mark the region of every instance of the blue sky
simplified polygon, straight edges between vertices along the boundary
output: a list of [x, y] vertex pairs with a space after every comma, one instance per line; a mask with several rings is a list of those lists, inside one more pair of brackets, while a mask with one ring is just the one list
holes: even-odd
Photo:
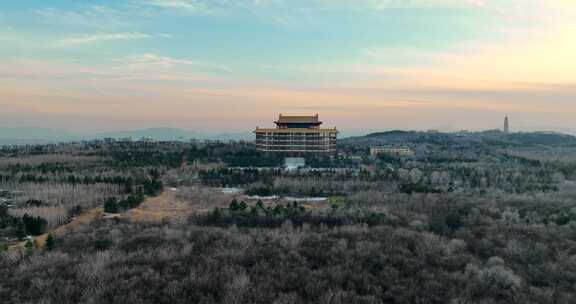
[[[441, 50], [485, 34], [486, 30], [480, 25], [490, 22], [490, 16], [480, 11], [471, 10], [464, 7], [436, 6], [412, 7], [393, 4], [413, 1], [391, 1], [390, 9], [379, 9], [376, 1], [367, 1], [363, 4], [331, 4], [336, 2], [353, 3], [357, 1], [286, 1], [289, 5], [279, 1], [159, 1], [27, 1], [2, 4], [3, 24], [12, 35], [21, 35], [41, 44], [52, 44], [53, 48], [3, 48], [5, 54], [16, 56], [27, 55], [63, 59], [73, 56], [75, 60], [105, 60], [110, 56], [128, 56], [143, 51], [177, 57], [190, 57], [199, 60], [251, 68], [255, 65], [336, 63], [366, 61], [363, 50], [375, 47], [400, 48], [424, 48], [430, 50]], [[379, 60], [394, 64], [403, 64], [406, 60], [380, 58]], [[82, 38], [95, 38], [90, 42]]]
[[[0, 103], [6, 110], [0, 116], [3, 126], [37, 125], [69, 129], [99, 130], [161, 126], [202, 129], [247, 129], [257, 124], [263, 126], [280, 112], [300, 114], [321, 112], [327, 122], [352, 129], [424, 128], [471, 129], [497, 127], [506, 112], [516, 117], [515, 122], [527, 128], [571, 129], [575, 93], [570, 55], [574, 49], [575, 6], [569, 1], [499, 0], [195, 0], [35, 1], [4, 1], [0, 7]], [[543, 55], [554, 60], [542, 60]]]

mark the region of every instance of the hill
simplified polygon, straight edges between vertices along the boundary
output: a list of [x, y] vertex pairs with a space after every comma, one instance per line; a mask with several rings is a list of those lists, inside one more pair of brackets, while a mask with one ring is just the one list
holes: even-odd
[[576, 147], [576, 137], [574, 136], [555, 132], [527, 132], [506, 134], [498, 130], [491, 130], [479, 132], [461, 133], [428, 132], [416, 131], [408, 131], [395, 130], [391, 131], [373, 133], [363, 136], [344, 138], [339, 142], [344, 145], [367, 146], [394, 144], [419, 143], [442, 143], [446, 144], [455, 143], [461, 144], [466, 143], [482, 143], [501, 146], [528, 147], [535, 146], [564, 147]]

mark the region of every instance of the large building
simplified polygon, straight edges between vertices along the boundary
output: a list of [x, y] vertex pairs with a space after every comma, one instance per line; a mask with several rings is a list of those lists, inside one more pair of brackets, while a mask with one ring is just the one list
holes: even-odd
[[331, 155], [336, 153], [337, 139], [338, 132], [336, 128], [320, 128], [322, 123], [319, 119], [318, 114], [314, 116], [285, 116], [280, 114], [278, 119], [275, 123], [277, 128], [255, 128], [257, 150], [265, 152], [278, 152], [296, 156], [300, 156], [312, 154], [318, 154]]

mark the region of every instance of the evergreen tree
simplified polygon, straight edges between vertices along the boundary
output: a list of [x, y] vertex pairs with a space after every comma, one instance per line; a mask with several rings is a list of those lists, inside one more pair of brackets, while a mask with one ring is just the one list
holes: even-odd
[[153, 179], [144, 181], [143, 186], [144, 189], [144, 193], [151, 196], [155, 196], [159, 194], [163, 191], [163, 184], [161, 180], [155, 178]]
[[55, 240], [52, 235], [53, 234], [49, 234], [45, 242], [45, 249], [49, 251], [53, 250], [55, 246]]
[[264, 205], [263, 201], [259, 199], [256, 204], [255, 207], [258, 209], [264, 209]]
[[229, 210], [233, 212], [236, 211], [240, 210], [240, 205], [236, 199], [235, 200], [234, 198], [229, 206]]
[[42, 234], [44, 231], [46, 227], [47, 223], [43, 218], [30, 216], [28, 214], [24, 214], [22, 218], [22, 222], [23, 222], [26, 233], [32, 235], [36, 236]]
[[127, 179], [124, 184], [124, 192], [127, 194], [133, 193], [134, 189], [134, 182], [132, 178], [131, 177]]
[[20, 220], [18, 220], [18, 222], [16, 226], [15, 234], [16, 238], [21, 239], [25, 237], [26, 235], [26, 231], [24, 223]]
[[104, 204], [104, 212], [109, 213], [118, 213], [118, 206], [116, 198], [111, 198], [107, 200], [106, 200]]
[[249, 208], [250, 212], [249, 210], [249, 214], [251, 217], [255, 217], [258, 216], [258, 211], [261, 210], [261, 209], [256, 206]]
[[240, 201], [242, 202], [239, 205], [239, 210], [242, 211], [246, 210], [247, 206], [248, 207], [246, 203], [244, 201]]
[[26, 241], [25, 245], [26, 251], [27, 253], [31, 253], [36, 246], [35, 240], [33, 238], [30, 238]]
[[9, 216], [8, 213], [8, 207], [4, 205], [0, 205], [0, 218], [4, 218]]

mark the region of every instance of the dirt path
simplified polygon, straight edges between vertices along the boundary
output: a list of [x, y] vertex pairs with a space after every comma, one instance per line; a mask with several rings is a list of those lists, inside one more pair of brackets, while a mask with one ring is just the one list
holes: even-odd
[[192, 210], [191, 205], [180, 200], [176, 197], [177, 190], [171, 189], [166, 189], [163, 193], [156, 197], [148, 198], [137, 208], [129, 210], [125, 215], [125, 217], [134, 222], [150, 222], [159, 223], [164, 221], [177, 222], [181, 223], [185, 221], [187, 217], [191, 214]]
[[[34, 237], [38, 248], [43, 248], [46, 240], [49, 234], [52, 234], [57, 237], [60, 237], [70, 232], [75, 230], [81, 226], [86, 225], [101, 218], [104, 214], [102, 208], [94, 208], [74, 218], [70, 223], [60, 226], [53, 230], [47, 233]], [[9, 249], [21, 249], [25, 248], [26, 241], [16, 244]]]
[[[177, 197], [178, 189], [169, 188], [158, 196], [154, 197], [149, 197], [141, 204], [136, 208], [129, 210], [122, 214], [110, 214], [104, 213], [102, 208], [98, 207], [90, 210], [76, 217], [69, 223], [61, 226], [47, 233], [38, 236], [34, 238], [37, 244], [38, 248], [43, 248], [48, 235], [52, 234], [56, 237], [61, 237], [75, 230], [79, 227], [98, 220], [105, 220], [115, 218], [120, 218], [127, 219], [133, 222], [161, 223], [165, 221], [176, 223], [184, 223], [194, 210], [205, 210], [201, 207], [205, 205], [204, 199], [200, 199], [201, 202], [186, 202]], [[26, 240], [10, 247], [10, 249], [21, 249], [25, 248]]]

